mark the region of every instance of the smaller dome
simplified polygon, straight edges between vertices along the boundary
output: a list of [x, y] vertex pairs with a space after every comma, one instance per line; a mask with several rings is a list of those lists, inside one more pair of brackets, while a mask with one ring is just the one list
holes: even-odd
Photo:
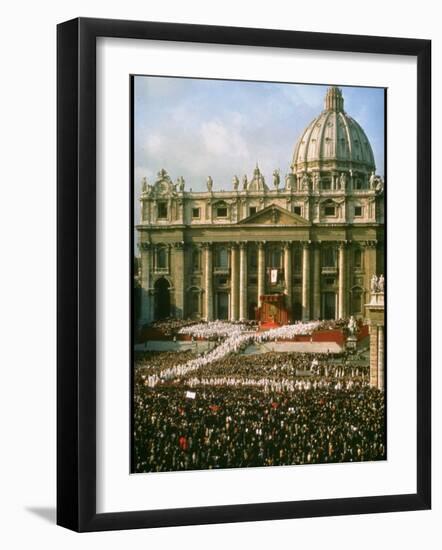
[[268, 188], [265, 182], [265, 179], [260, 170], [257, 164], [254, 170], [253, 177], [247, 184], [247, 190], [252, 192], [261, 191], [268, 191]]
[[302, 133], [295, 146], [292, 164], [293, 173], [304, 170], [310, 167], [320, 168], [322, 162], [334, 161], [339, 169], [361, 169], [367, 172], [375, 171], [375, 163], [372, 148], [364, 131], [358, 123], [344, 111], [344, 100], [341, 90], [337, 87], [332, 87], [327, 90], [322, 113], [311, 122]]

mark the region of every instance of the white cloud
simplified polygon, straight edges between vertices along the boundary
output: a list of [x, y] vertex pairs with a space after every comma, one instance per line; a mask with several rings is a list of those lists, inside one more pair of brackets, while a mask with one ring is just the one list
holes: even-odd
[[165, 147], [165, 141], [163, 136], [157, 133], [151, 134], [146, 138], [145, 147], [146, 153], [154, 155], [162, 153]]
[[202, 123], [200, 133], [204, 149], [209, 154], [222, 156], [247, 158], [249, 154], [246, 141], [242, 135], [238, 124], [227, 125], [219, 120], [213, 120]]

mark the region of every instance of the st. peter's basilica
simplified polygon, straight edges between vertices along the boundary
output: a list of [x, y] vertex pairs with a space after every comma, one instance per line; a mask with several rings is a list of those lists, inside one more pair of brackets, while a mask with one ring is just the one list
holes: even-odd
[[227, 183], [214, 181], [208, 175], [205, 192], [190, 192], [185, 189], [190, 184], [180, 176], [174, 181], [164, 168], [160, 170], [153, 185], [143, 178], [140, 200], [141, 220], [138, 226], [140, 304], [139, 323], [144, 324], [164, 317], [241, 320], [262, 318], [263, 310], [277, 323], [314, 319], [334, 319], [364, 316], [364, 305], [370, 300], [370, 282], [373, 275], [384, 273], [384, 181], [376, 173], [373, 151], [364, 130], [344, 109], [344, 100], [340, 88], [330, 87], [325, 95], [324, 108], [300, 135], [294, 148], [290, 172], [284, 176], [276, 170], [268, 183], [257, 164], [250, 175], [234, 175], [227, 191], [217, 189]]

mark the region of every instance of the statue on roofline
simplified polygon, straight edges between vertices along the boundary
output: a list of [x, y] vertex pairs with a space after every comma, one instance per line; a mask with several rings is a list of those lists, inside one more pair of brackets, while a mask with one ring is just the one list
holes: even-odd
[[273, 173], [273, 184], [277, 190], [280, 184], [280, 177], [279, 170], [277, 170], [275, 169]]

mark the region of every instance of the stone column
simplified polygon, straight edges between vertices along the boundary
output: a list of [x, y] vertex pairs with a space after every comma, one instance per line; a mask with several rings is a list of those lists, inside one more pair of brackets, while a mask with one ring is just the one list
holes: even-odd
[[141, 251], [141, 301], [140, 324], [144, 325], [152, 320], [152, 307], [151, 300], [152, 302], [151, 287], [151, 257], [152, 247], [150, 243], [143, 242], [138, 244]]
[[346, 318], [347, 314], [347, 300], [346, 277], [346, 242], [341, 242], [339, 246], [339, 279], [338, 302], [338, 318], [342, 319]]
[[384, 306], [384, 292], [375, 292], [370, 294], [370, 302], [365, 304], [366, 312], [366, 317], [368, 318], [370, 335], [370, 386], [384, 391]]
[[173, 243], [172, 268], [171, 272], [173, 273], [175, 301], [174, 305], [175, 313], [175, 317], [180, 319], [184, 318], [185, 288], [185, 274], [186, 272], [184, 262], [184, 241]]
[[231, 286], [230, 297], [231, 301], [230, 314], [230, 320], [234, 321], [238, 320], [238, 305], [239, 290], [238, 269], [238, 248], [237, 244], [231, 244], [231, 259], [230, 263], [231, 275], [231, 280], [230, 278]]
[[261, 298], [260, 300], [261, 295], [265, 294], [265, 242], [259, 242], [258, 245], [258, 292], [257, 301], [258, 307], [261, 307]]
[[303, 245], [303, 255], [302, 278], [302, 320], [306, 321], [310, 319], [310, 243], [306, 241]]
[[321, 271], [320, 244], [316, 243], [314, 248], [313, 257], [313, 267], [314, 271], [313, 276], [313, 319], [320, 319], [321, 315], [321, 290], [320, 285], [321, 275]]
[[292, 286], [293, 282], [292, 277], [292, 242], [288, 242], [284, 244], [284, 270], [285, 284], [286, 304], [289, 314], [289, 319], [292, 320], [292, 310], [293, 306], [292, 301]]
[[212, 272], [213, 268], [212, 251], [212, 247], [211, 243], [205, 243], [204, 248], [204, 284], [205, 288], [204, 301], [204, 311], [205, 319], [209, 321], [213, 320], [213, 276]]
[[377, 269], [376, 262], [376, 241], [367, 241], [364, 245], [364, 285], [367, 296], [370, 291], [370, 282], [373, 274], [376, 274]]
[[380, 325], [378, 327], [378, 350], [377, 348], [378, 354], [377, 362], [378, 370], [378, 378], [377, 382], [379, 390], [384, 390], [384, 326]]
[[240, 257], [239, 266], [240, 270], [239, 277], [239, 317], [240, 321], [248, 319], [247, 302], [247, 244], [243, 242], [240, 245]]
[[377, 388], [378, 386], [378, 340], [378, 326], [375, 324], [371, 324], [369, 328], [370, 342], [370, 386]]

